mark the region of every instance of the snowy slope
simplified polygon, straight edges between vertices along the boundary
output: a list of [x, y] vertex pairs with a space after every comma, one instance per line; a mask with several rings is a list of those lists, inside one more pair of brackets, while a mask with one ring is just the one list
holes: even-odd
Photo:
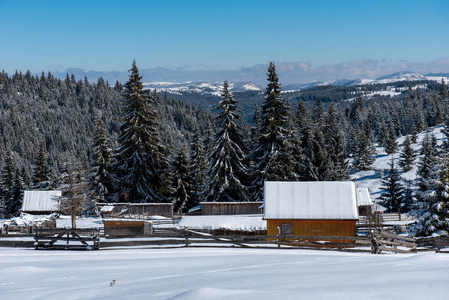
[[[399, 170], [398, 161], [399, 157], [405, 137], [404, 136], [397, 139], [399, 147], [398, 152], [392, 155], [387, 155], [385, 151], [384, 147], [376, 147], [377, 154], [376, 159], [372, 166], [372, 170], [357, 172], [351, 174], [351, 180], [355, 180], [358, 187], [364, 187], [369, 188], [372, 198], [374, 199], [380, 196], [381, 177], [386, 170], [389, 170], [389, 165], [392, 156], [395, 161], [395, 165]], [[416, 179], [417, 165], [419, 157], [415, 160], [415, 164], [411, 171], [405, 173], [401, 172], [401, 177], [407, 180], [412, 180]], [[437, 138], [438, 144], [442, 144], [444, 135], [441, 131], [444, 127], [444, 124], [430, 129], [428, 133], [433, 132]], [[420, 143], [427, 132], [423, 132], [418, 135], [417, 143], [413, 145], [417, 154], [420, 148]]]
[[443, 78], [443, 80], [447, 83], [449, 82], [449, 77], [443, 76], [429, 75], [425, 75], [421, 73], [413, 72], [400, 72], [380, 77], [376, 79], [362, 79], [356, 80], [349, 85], [354, 86], [372, 84], [386, 84], [404, 81], [434, 81], [441, 82]]
[[[174, 249], [124, 249], [92, 251], [38, 251], [30, 249], [0, 248], [0, 291], [2, 300], [31, 299], [212, 299], [318, 299], [434, 299], [447, 299], [447, 276], [449, 272], [449, 255], [431, 252], [414, 254], [388, 255], [374, 255], [367, 253], [349, 253], [334, 251], [259, 249], [178, 248]], [[112, 279], [116, 283], [111, 286]]]

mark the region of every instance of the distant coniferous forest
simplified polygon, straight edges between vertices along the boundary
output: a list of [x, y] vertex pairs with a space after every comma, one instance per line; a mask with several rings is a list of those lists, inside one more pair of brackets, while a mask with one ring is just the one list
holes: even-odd
[[[90, 83], [87, 78], [77, 79], [68, 73], [65, 79], [57, 79], [50, 73], [37, 76], [30, 73], [0, 74], [0, 105], [1, 202], [4, 214], [17, 215], [23, 189], [52, 189], [64, 187], [67, 174], [76, 170], [86, 200], [93, 202], [173, 202], [177, 212], [183, 212], [203, 201], [262, 201], [263, 181], [268, 180], [314, 181], [321, 180], [348, 180], [350, 170], [368, 170], [375, 159], [375, 143], [386, 147], [388, 154], [398, 152], [396, 137], [408, 134], [411, 142], [416, 141], [417, 134], [427, 128], [447, 122], [449, 110], [447, 90], [444, 82], [403, 82], [384, 85], [372, 85], [344, 87], [324, 86], [284, 94], [273, 62], [267, 72], [267, 87], [265, 93], [247, 92], [231, 94], [225, 81], [221, 97], [191, 93], [176, 95], [145, 90], [135, 61], [130, 70], [129, 82], [122, 84], [117, 82], [112, 85], [100, 78], [96, 83]], [[376, 91], [384, 90], [388, 87], [402, 93], [394, 97], [371, 95]], [[391, 204], [387, 195], [383, 201], [390, 211], [401, 209]], [[424, 200], [418, 196], [413, 196], [415, 207]], [[420, 173], [421, 179], [431, 175]], [[425, 189], [422, 184], [415, 189]], [[434, 156], [443, 159], [441, 153]]]

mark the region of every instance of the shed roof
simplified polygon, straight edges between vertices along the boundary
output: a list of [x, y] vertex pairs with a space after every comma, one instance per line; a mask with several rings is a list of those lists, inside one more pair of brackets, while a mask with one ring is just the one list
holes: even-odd
[[178, 225], [178, 228], [201, 229], [207, 229], [211, 230], [216, 229], [238, 230], [247, 231], [267, 230], [266, 221], [262, 219], [262, 215], [258, 214], [259, 215], [235, 215], [193, 216], [183, 216]]
[[373, 201], [372, 199], [368, 188], [356, 188], [358, 206], [368, 206], [373, 205]]
[[24, 197], [22, 207], [22, 211], [27, 212], [44, 212], [59, 211], [59, 203], [56, 198], [61, 196], [61, 191], [52, 190], [54, 191], [24, 191]]
[[353, 220], [358, 219], [358, 213], [356, 195], [356, 187], [354, 182], [319, 181], [315, 182], [273, 182], [267, 181], [264, 185], [264, 219], [306, 219]]

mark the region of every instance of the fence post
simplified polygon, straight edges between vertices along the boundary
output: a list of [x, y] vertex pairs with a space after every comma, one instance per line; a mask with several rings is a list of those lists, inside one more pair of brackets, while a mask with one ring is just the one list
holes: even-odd
[[277, 234], [278, 238], [277, 240], [278, 244], [278, 248], [280, 248], [281, 244], [279, 243], [281, 242], [280, 239], [281, 231], [280, 227], [277, 227]]
[[185, 247], [188, 247], [189, 245], [189, 240], [187, 234], [188, 227], [185, 227], [184, 231], [185, 239]]
[[372, 254], [379, 254], [378, 243], [378, 242], [375, 237], [374, 234], [374, 230], [371, 230], [371, 234], [372, 250]]

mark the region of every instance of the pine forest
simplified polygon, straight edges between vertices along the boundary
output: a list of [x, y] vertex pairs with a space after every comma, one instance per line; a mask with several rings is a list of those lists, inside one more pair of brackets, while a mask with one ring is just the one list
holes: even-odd
[[[371, 169], [376, 156], [376, 146], [383, 146], [388, 155], [399, 153], [398, 163], [392, 159], [382, 178], [382, 192], [377, 201], [388, 212], [411, 212], [419, 221], [410, 229], [413, 235], [449, 234], [449, 125], [443, 131], [445, 140], [438, 142], [430, 132], [414, 149], [419, 134], [435, 126], [449, 123], [449, 98], [446, 82], [413, 82], [396, 82], [394, 88], [401, 93], [393, 97], [380, 95], [369, 97], [365, 95], [386, 87], [381, 84], [350, 86], [323, 86], [284, 93], [274, 62], [270, 63], [266, 74], [267, 82], [264, 92], [231, 92], [228, 82], [224, 80], [221, 95], [215, 96], [198, 93], [173, 93], [146, 89], [135, 60], [129, 71], [127, 83], [110, 83], [100, 78], [95, 82], [69, 74], [61, 80], [50, 73], [38, 75], [18, 72], [14, 74], [0, 73], [0, 139], [1, 211], [4, 216], [16, 216], [19, 212], [24, 190], [45, 190], [60, 189], [72, 197], [67, 205], [74, 215], [91, 209], [95, 203], [173, 203], [177, 213], [182, 214], [202, 202], [240, 202], [263, 201], [263, 181], [347, 181], [352, 173]], [[418, 176], [412, 180], [404, 180], [400, 174], [416, 167]], [[397, 138], [405, 136], [404, 144], [397, 144]]]

